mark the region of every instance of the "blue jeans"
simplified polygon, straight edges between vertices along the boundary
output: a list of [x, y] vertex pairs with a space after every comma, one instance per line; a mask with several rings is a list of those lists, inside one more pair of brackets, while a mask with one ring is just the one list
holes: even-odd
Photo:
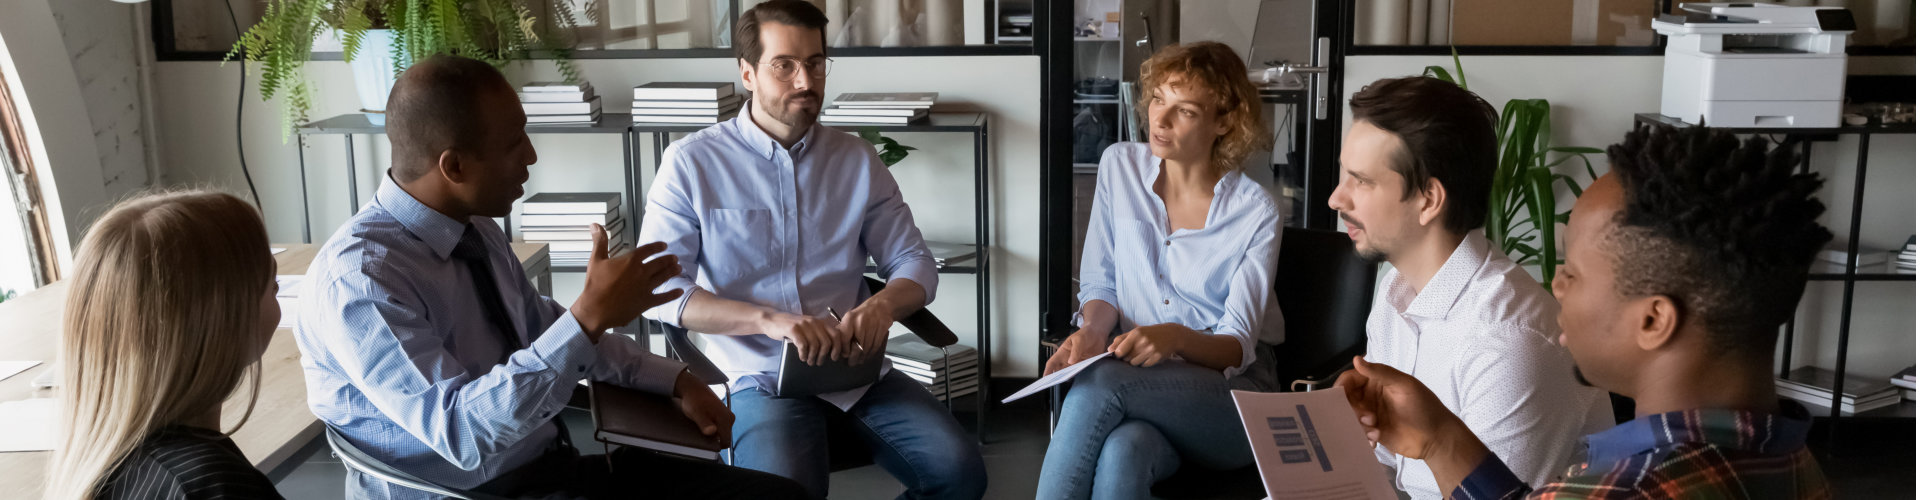
[[[816, 397], [780, 398], [758, 388], [740, 390], [732, 396], [732, 408], [735, 413], [733, 466], [777, 474], [797, 481], [817, 498], [828, 494], [829, 446], [868, 446], [878, 464], [907, 487], [900, 499], [981, 499], [988, 483], [981, 451], [944, 406], [914, 380], [894, 370], [870, 388], [847, 413]], [[852, 416], [862, 443], [826, 443], [827, 419]]]
[[1246, 466], [1254, 460], [1236, 408], [1229, 394], [1228, 380], [1218, 371], [1172, 360], [1145, 369], [1112, 359], [1100, 361], [1077, 376], [1064, 399], [1055, 431], [1045, 455], [1037, 499], [1112, 499], [1149, 498], [1151, 485], [1172, 475], [1184, 462], [1215, 469], [1229, 470]]

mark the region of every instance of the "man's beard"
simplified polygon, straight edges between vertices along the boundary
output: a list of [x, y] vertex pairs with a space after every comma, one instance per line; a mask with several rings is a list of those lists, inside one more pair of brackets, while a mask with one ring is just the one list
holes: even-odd
[[1378, 263], [1387, 261], [1389, 256], [1384, 251], [1370, 247], [1362, 248], [1356, 243], [1356, 250], [1357, 256], [1366, 261], [1372, 263]]
[[810, 90], [787, 96], [785, 101], [776, 106], [770, 106], [765, 110], [770, 117], [779, 122], [795, 129], [805, 129], [818, 122], [819, 110], [791, 110], [786, 104], [797, 98], [812, 96], [817, 104], [821, 101], [818, 93]]

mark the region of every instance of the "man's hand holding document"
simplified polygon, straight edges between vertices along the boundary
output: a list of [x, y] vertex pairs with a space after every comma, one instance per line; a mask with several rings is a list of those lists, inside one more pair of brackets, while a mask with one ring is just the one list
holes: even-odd
[[1274, 500], [1394, 500], [1396, 495], [1387, 483], [1385, 471], [1374, 456], [1368, 437], [1348, 400], [1348, 394], [1339, 386], [1330, 389], [1303, 393], [1258, 393], [1235, 390], [1231, 393], [1242, 418], [1267, 494]]

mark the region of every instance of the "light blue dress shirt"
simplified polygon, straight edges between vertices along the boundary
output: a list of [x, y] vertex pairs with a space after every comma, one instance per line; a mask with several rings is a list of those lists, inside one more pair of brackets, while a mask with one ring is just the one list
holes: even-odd
[[1216, 182], [1204, 229], [1170, 231], [1165, 203], [1152, 188], [1161, 172], [1162, 162], [1144, 143], [1123, 142], [1113, 145], [1103, 153], [1081, 259], [1079, 302], [1102, 300], [1118, 308], [1120, 333], [1145, 325], [1176, 323], [1198, 331], [1237, 338], [1242, 346], [1242, 363], [1224, 370], [1225, 377], [1236, 376], [1256, 360], [1256, 343], [1278, 344], [1284, 338], [1272, 289], [1279, 247], [1279, 210], [1266, 189], [1237, 172], [1229, 173]]
[[[666, 241], [669, 252], [679, 257], [685, 271], [663, 287], [687, 290], [680, 298], [644, 313], [649, 318], [680, 326], [686, 302], [696, 287], [720, 297], [796, 314], [826, 317], [829, 307], [844, 314], [870, 295], [862, 279], [870, 255], [882, 277], [911, 280], [922, 287], [930, 304], [935, 295], [938, 271], [896, 183], [869, 143], [855, 136], [816, 124], [791, 148], [785, 148], [753, 123], [749, 112], [736, 118], [696, 132], [668, 147], [647, 199], [648, 207], [637, 241]], [[732, 391], [775, 388], [783, 343], [765, 335], [723, 336], [708, 336], [706, 352], [733, 382]], [[842, 393], [822, 395], [823, 399], [846, 410], [865, 393], [865, 387]]]
[[[617, 334], [591, 343], [569, 311], [534, 289], [499, 226], [485, 216], [456, 221], [422, 204], [388, 179], [369, 202], [321, 247], [305, 279], [295, 331], [313, 413], [379, 461], [426, 480], [457, 488], [471, 488], [535, 460], [555, 442], [558, 430], [550, 421], [562, 409], [580, 380], [590, 378], [660, 394], [670, 394], [683, 364], [647, 353], [638, 343]], [[488, 320], [468, 266], [449, 256], [470, 222], [482, 233], [496, 284], [524, 349], [513, 351], [502, 365], [507, 348]], [[419, 497], [417, 492], [363, 477], [357, 494], [377, 498]]]

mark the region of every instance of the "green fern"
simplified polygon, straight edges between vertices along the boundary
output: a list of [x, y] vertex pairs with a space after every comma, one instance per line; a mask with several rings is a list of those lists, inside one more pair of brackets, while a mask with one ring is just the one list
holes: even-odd
[[[315, 93], [302, 71], [312, 52], [312, 40], [325, 29], [339, 29], [346, 61], [354, 61], [363, 49], [368, 29], [391, 29], [394, 40], [389, 52], [396, 77], [415, 61], [440, 54], [452, 54], [481, 60], [502, 68], [510, 61], [524, 59], [532, 49], [550, 51], [561, 74], [569, 81], [579, 81], [579, 72], [570, 59], [574, 28], [578, 27], [568, 0], [267, 0], [261, 21], [244, 31], [222, 62], [239, 59], [259, 75], [257, 83], [263, 101], [279, 95], [285, 98], [282, 116], [282, 143], [289, 139], [294, 125], [308, 121]], [[535, 2], [556, 13], [553, 33], [543, 37], [533, 29], [539, 22], [528, 5]]]

